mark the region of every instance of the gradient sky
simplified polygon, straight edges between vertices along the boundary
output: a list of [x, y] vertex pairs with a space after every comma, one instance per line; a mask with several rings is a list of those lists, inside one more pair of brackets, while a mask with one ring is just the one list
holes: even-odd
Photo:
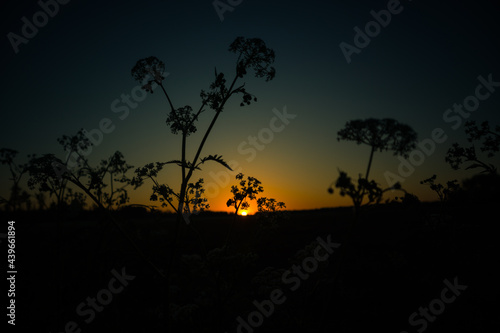
[[[200, 104], [199, 92], [213, 80], [214, 67], [233, 77], [235, 56], [226, 50], [237, 36], [262, 38], [276, 53], [276, 78], [268, 83], [247, 76], [247, 90], [259, 98], [252, 106], [239, 107], [239, 99], [232, 99], [216, 124], [201, 155], [218, 154], [237, 163], [244, 174], [258, 178], [264, 186], [264, 195], [284, 201], [289, 209], [305, 209], [349, 205], [349, 200], [325, 191], [342, 169], [354, 177], [366, 171], [370, 148], [350, 142], [337, 142], [337, 133], [348, 120], [389, 117], [412, 126], [422, 140], [430, 137], [434, 128], [441, 128], [448, 138], [405, 179], [403, 186], [422, 200], [434, 200], [433, 192], [418, 182], [437, 173], [439, 182], [473, 175], [473, 171], [454, 171], [443, 161], [446, 151], [454, 141], [465, 143], [463, 124], [456, 129], [442, 118], [445, 111], [475, 93], [479, 75], [500, 81], [498, 34], [500, 30], [494, 4], [487, 1], [438, 3], [431, 1], [401, 1], [399, 14], [393, 14], [390, 22], [348, 63], [339, 46], [342, 41], [354, 46], [355, 26], [363, 29], [373, 18], [370, 12], [387, 9], [388, 1], [243, 1], [220, 19], [211, 1], [121, 1], [117, 4], [73, 0], [59, 9], [27, 44], [21, 44], [16, 55], [7, 36], [10, 32], [21, 35], [23, 15], [30, 20], [40, 8], [36, 1], [17, 1], [13, 4], [2, 4], [1, 121], [0, 146], [20, 151], [18, 161], [25, 162], [27, 154], [55, 153], [64, 158], [64, 153], [56, 141], [59, 136], [75, 134], [81, 127], [89, 131], [97, 127], [102, 118], [110, 118], [116, 127], [88, 157], [94, 163], [119, 149], [135, 168], [150, 162], [180, 159], [180, 137], [171, 134], [165, 123], [169, 107], [161, 91], [150, 94], [121, 120], [111, 105], [124, 94], [130, 94], [137, 86], [130, 73], [137, 60], [154, 55], [163, 61], [169, 74], [164, 83], [176, 107], [190, 105], [196, 110]], [[235, 176], [214, 163], [194, 175], [205, 179], [212, 209], [224, 210]], [[271, 124], [275, 110], [284, 110], [296, 116], [249, 161], [250, 153], [241, 154], [237, 148]], [[500, 91], [498, 87], [467, 120], [500, 124]], [[370, 175], [383, 186], [388, 185], [383, 174], [388, 171], [397, 174], [400, 161], [390, 153], [375, 153]], [[187, 141], [191, 158], [211, 118], [207, 111], [198, 124], [198, 132]], [[150, 183], [131, 193], [131, 203], [149, 204]], [[170, 165], [161, 176], [164, 181], [176, 186], [181, 169]], [[0, 189], [4, 195], [9, 185], [4, 167], [0, 172]], [[257, 209], [254, 202], [250, 211]]]

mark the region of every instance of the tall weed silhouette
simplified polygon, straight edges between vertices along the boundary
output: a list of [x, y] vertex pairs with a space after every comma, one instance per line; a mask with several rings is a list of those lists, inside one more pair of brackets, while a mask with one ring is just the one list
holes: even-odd
[[476, 144], [479, 144], [479, 148], [482, 153], [485, 153], [487, 158], [493, 158], [500, 151], [500, 126], [497, 125], [494, 130], [490, 126], [488, 121], [483, 122], [479, 127], [474, 121], [467, 121], [465, 127], [465, 131], [467, 136], [467, 140], [471, 145], [468, 147], [463, 147], [458, 143], [454, 143], [447, 152], [445, 160], [455, 171], [465, 164], [468, 164], [465, 170], [480, 168], [482, 173], [497, 174], [497, 167], [490, 163], [485, 162], [484, 159], [478, 157], [478, 153], [476, 150]]
[[[142, 88], [147, 91], [153, 93], [152, 85], [156, 84], [161, 87], [169, 105], [170, 109], [166, 122], [172, 133], [181, 135], [181, 158], [177, 160], [171, 160], [167, 162], [157, 162], [136, 170], [136, 184], [141, 184], [146, 177], [153, 181], [153, 200], [159, 199], [175, 211], [179, 217], [190, 223], [184, 214], [190, 211], [189, 205], [191, 201], [188, 197], [190, 182], [194, 172], [207, 162], [215, 162], [231, 170], [228, 164], [218, 155], [209, 155], [205, 157], [201, 157], [202, 150], [217, 120], [231, 97], [238, 95], [242, 96], [241, 106], [250, 105], [252, 101], [257, 101], [257, 98], [246, 90], [245, 83], [237, 86], [238, 80], [246, 76], [249, 70], [253, 70], [256, 78], [264, 78], [267, 82], [275, 77], [275, 69], [271, 65], [274, 61], [275, 55], [273, 50], [269, 49], [261, 39], [255, 38], [248, 39], [238, 36], [229, 47], [229, 51], [237, 54], [234, 77], [229, 85], [224, 73], [219, 73], [215, 68], [215, 77], [208, 90], [200, 90], [201, 105], [195, 112], [190, 105], [175, 107], [163, 83], [164, 77], [165, 64], [156, 57], [150, 57], [139, 60], [132, 70], [133, 78], [140, 82], [147, 82]], [[203, 137], [199, 143], [194, 157], [190, 159], [186, 156], [187, 140], [189, 136], [197, 131], [196, 123], [199, 119], [208, 109], [212, 110], [212, 119]], [[181, 188], [177, 191], [167, 184], [159, 184], [156, 177], [166, 164], [173, 164], [181, 167]]]
[[[401, 189], [401, 185], [397, 183], [391, 187], [383, 189], [373, 180], [369, 180], [370, 171], [374, 154], [377, 151], [392, 151], [394, 155], [400, 155], [408, 159], [408, 153], [416, 147], [417, 134], [410, 126], [400, 123], [393, 119], [386, 118], [382, 119], [376, 119], [370, 118], [365, 120], [356, 120], [348, 121], [344, 127], [338, 133], [337, 141], [353, 141], [358, 144], [364, 144], [370, 146], [371, 148], [367, 169], [364, 177], [359, 175], [357, 183], [353, 182], [347, 173], [339, 170], [339, 177], [334, 183], [336, 188], [339, 188], [341, 196], [348, 196], [353, 200], [355, 220], [359, 217], [359, 210], [365, 199], [369, 199], [365, 204], [379, 203], [385, 191], [397, 189]], [[333, 183], [328, 190], [331, 195], [334, 191], [332, 187]]]
[[[201, 158], [204, 146], [218, 119], [231, 97], [241, 95], [240, 106], [249, 105], [257, 100], [256, 96], [248, 92], [245, 83], [239, 83], [251, 70], [256, 78], [264, 78], [266, 82], [275, 78], [275, 69], [271, 66], [275, 58], [275, 53], [260, 38], [250, 38], [238, 37], [229, 45], [229, 51], [236, 54], [235, 71], [232, 80], [227, 81], [225, 74], [214, 71], [214, 79], [207, 90], [201, 90], [200, 94], [201, 102], [197, 111], [189, 105], [177, 107], [174, 103], [163, 84], [165, 65], [162, 61], [153, 56], [139, 60], [131, 71], [133, 78], [142, 83], [146, 82], [142, 88], [147, 91], [153, 93], [153, 84], [160, 86], [167, 100], [170, 110], [166, 120], [172, 134], [181, 134], [181, 154], [180, 159], [151, 163], [136, 170], [136, 177], [131, 181], [136, 187], [142, 185], [145, 179], [153, 181], [153, 193], [150, 199], [161, 201], [163, 206], [168, 206], [173, 209], [177, 217], [175, 224], [172, 249], [167, 265], [167, 286], [171, 284], [172, 269], [175, 258], [181, 221], [190, 222], [189, 215], [193, 210], [206, 208], [207, 201], [202, 196], [202, 177], [194, 184], [191, 180], [195, 171], [200, 170], [202, 165], [207, 162], [215, 162], [230, 170], [229, 166], [220, 155], [209, 155]], [[188, 158], [187, 153], [188, 137], [198, 130], [196, 123], [209, 109], [211, 120], [201, 140], [198, 144], [195, 155], [192, 159]], [[168, 164], [178, 165], [181, 169], [180, 189], [176, 190], [167, 184], [162, 184], [158, 179], [158, 173]], [[170, 304], [170, 295], [167, 294], [166, 304], [168, 309]], [[171, 318], [167, 318], [168, 326], [172, 325]]]

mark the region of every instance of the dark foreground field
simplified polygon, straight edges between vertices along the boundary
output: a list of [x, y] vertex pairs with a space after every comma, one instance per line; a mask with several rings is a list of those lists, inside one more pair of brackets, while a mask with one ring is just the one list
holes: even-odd
[[[16, 330], [26, 327], [37, 332], [344, 332], [488, 332], [499, 328], [498, 301], [500, 294], [495, 270], [498, 263], [498, 235], [494, 232], [498, 218], [497, 209], [491, 205], [460, 206], [443, 208], [436, 204], [420, 204], [415, 206], [389, 205], [364, 209], [350, 238], [348, 232], [353, 216], [349, 208], [291, 212], [288, 219], [278, 220], [275, 226], [254, 216], [237, 218], [228, 251], [222, 250], [233, 216], [222, 214], [203, 214], [192, 216], [190, 225], [182, 224], [170, 285], [142, 259], [112, 223], [91, 213], [61, 214], [59, 230], [56, 215], [50, 212], [4, 214], [1, 221], [16, 220]], [[175, 217], [137, 211], [115, 212], [115, 218], [162, 273], [166, 273], [172, 248]]]

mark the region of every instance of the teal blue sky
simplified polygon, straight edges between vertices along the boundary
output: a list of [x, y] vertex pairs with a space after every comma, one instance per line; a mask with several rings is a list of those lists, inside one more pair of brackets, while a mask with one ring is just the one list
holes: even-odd
[[[329, 195], [326, 190], [341, 168], [353, 176], [365, 172], [370, 147], [337, 141], [337, 133], [348, 120], [390, 117], [413, 127], [421, 140], [429, 138], [434, 129], [441, 128], [447, 137], [404, 181], [403, 186], [425, 200], [435, 199], [429, 189], [418, 182], [435, 174], [443, 181], [473, 176], [471, 171], [454, 171], [444, 161], [445, 153], [454, 141], [466, 143], [462, 124], [453, 129], [458, 120], [443, 119], [446, 110], [474, 95], [480, 76], [500, 82], [497, 13], [489, 2], [437, 4], [431, 1], [381, 1], [299, 1], [244, 1], [224, 13], [222, 22], [211, 1], [124, 1], [114, 4], [92, 1], [69, 1], [26, 43], [19, 45], [16, 54], [8, 33], [22, 34], [22, 16], [31, 20], [41, 8], [37, 2], [20, 1], [10, 5], [2, 5], [1, 122], [0, 147], [19, 150], [18, 162], [25, 162], [27, 154], [53, 153], [65, 156], [56, 140], [59, 136], [75, 134], [81, 127], [91, 132], [104, 117], [110, 119], [114, 126], [88, 158], [94, 163], [120, 149], [129, 163], [138, 167], [150, 162], [175, 159], [180, 157], [180, 137], [171, 134], [165, 123], [169, 108], [160, 90], [129, 106], [121, 96], [139, 92], [130, 72], [137, 60], [153, 55], [164, 61], [168, 74], [164, 83], [176, 107], [190, 105], [195, 109], [200, 106], [199, 89], [206, 89], [213, 78], [214, 68], [230, 77], [234, 75], [234, 54], [228, 52], [228, 46], [238, 36], [262, 38], [276, 53], [276, 78], [269, 82], [252, 78], [245, 79], [247, 90], [258, 97], [258, 103], [239, 108], [239, 100], [232, 100], [217, 123], [204, 149], [204, 154], [220, 154], [237, 163], [243, 173], [261, 179], [268, 196], [284, 201], [290, 209], [306, 209], [350, 204], [337, 194]], [[355, 26], [364, 31], [366, 23], [374, 20], [371, 11], [379, 12], [388, 8], [388, 2], [397, 9], [390, 22], [371, 38], [369, 44], [352, 55], [349, 64], [339, 45], [343, 42], [355, 46]], [[214, 164], [198, 173], [212, 189], [210, 199], [213, 209], [223, 210], [235, 177]], [[250, 162], [248, 136], [258, 136], [285, 107], [290, 116], [282, 131], [275, 133]], [[490, 93], [466, 119], [499, 125], [500, 87]], [[387, 172], [397, 174], [400, 161], [389, 153], [376, 153], [371, 174], [384, 187]], [[191, 155], [210, 120], [208, 110], [189, 142]], [[150, 185], [131, 193], [134, 203], [148, 203]], [[181, 171], [171, 166], [162, 178], [175, 185]], [[0, 190], [5, 194], [9, 187], [7, 170], [3, 167], [0, 171]]]

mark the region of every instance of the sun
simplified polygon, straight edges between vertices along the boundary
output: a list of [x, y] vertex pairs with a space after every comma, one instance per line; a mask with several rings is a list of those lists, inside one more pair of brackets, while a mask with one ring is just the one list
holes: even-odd
[[247, 216], [247, 212], [246, 211], [242, 211], [241, 214], [243, 216]]

